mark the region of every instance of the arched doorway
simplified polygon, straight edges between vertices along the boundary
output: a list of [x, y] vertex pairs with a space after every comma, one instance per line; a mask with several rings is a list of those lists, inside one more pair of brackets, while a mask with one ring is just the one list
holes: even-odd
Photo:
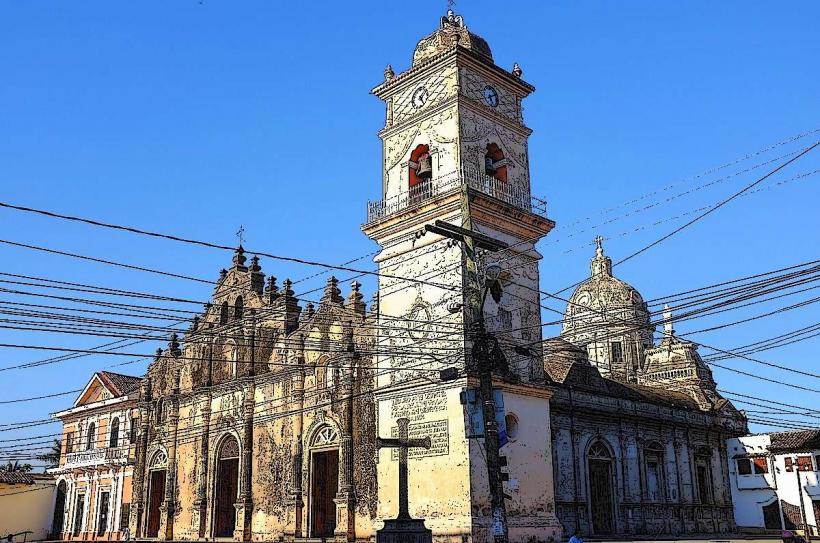
[[239, 444], [235, 437], [229, 436], [222, 441], [217, 452], [216, 459], [213, 537], [232, 537], [236, 526], [236, 511], [235, 504], [238, 498], [239, 466]]
[[486, 148], [486, 152], [484, 158], [484, 170], [486, 175], [493, 177], [503, 182], [507, 182], [507, 168], [503, 152], [496, 143], [489, 143]]
[[592, 534], [610, 534], [614, 531], [613, 512], [613, 493], [612, 489], [613, 465], [612, 455], [606, 445], [601, 442], [595, 442], [590, 447], [587, 457], [589, 480], [589, 493], [590, 515], [592, 526]]
[[148, 499], [147, 520], [145, 536], [151, 538], [158, 537], [159, 531], [161, 513], [160, 508], [164, 500], [166, 483], [167, 469], [167, 455], [164, 451], [160, 450], [153, 455], [149, 464], [148, 491]]
[[66, 485], [65, 481], [60, 481], [57, 486], [53, 521], [51, 533], [52, 533], [52, 538], [59, 539], [63, 531], [66, 495]]
[[311, 440], [310, 461], [310, 538], [326, 538], [333, 537], [336, 527], [336, 504], [334, 500], [338, 491], [339, 454], [338, 449], [339, 438], [338, 431], [330, 425], [324, 425], [315, 432]]
[[410, 160], [407, 164], [409, 170], [410, 188], [411, 195], [427, 187], [427, 185], [415, 190], [412, 188], [429, 180], [433, 177], [433, 160], [430, 154], [430, 146], [425, 144], [416, 146], [410, 153]]

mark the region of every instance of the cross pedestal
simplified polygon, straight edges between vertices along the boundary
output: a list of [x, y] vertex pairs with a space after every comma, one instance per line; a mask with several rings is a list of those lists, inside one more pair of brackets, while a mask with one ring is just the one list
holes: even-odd
[[398, 438], [377, 438], [376, 445], [378, 449], [385, 448], [397, 448], [399, 453], [399, 477], [398, 481], [399, 497], [399, 510], [396, 518], [385, 520], [383, 528], [377, 531], [377, 543], [432, 543], [432, 531], [425, 527], [423, 519], [414, 519], [409, 515], [408, 498], [408, 469], [407, 465], [408, 455], [408, 449], [412, 447], [422, 447], [429, 450], [431, 443], [430, 437], [409, 439], [409, 419], [405, 418], [397, 419], [398, 433]]

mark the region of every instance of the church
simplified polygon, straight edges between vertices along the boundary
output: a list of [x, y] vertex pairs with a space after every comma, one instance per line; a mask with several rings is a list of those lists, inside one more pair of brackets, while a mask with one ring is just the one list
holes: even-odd
[[[367, 304], [357, 281], [346, 286], [330, 276], [319, 299], [297, 295], [292, 282], [264, 274], [260, 260], [237, 247], [230, 266], [222, 270], [210, 301], [181, 339], [174, 336], [156, 355], [145, 376], [125, 396], [137, 406], [129, 415], [128, 470], [132, 474], [125, 524], [132, 538], [170, 540], [375, 540], [377, 529], [402, 511], [400, 458], [407, 455], [409, 515], [423, 520], [437, 543], [491, 542], [499, 527], [491, 503], [478, 382], [472, 367], [476, 313], [497, 340], [507, 367], [492, 380], [504, 464], [504, 504], [510, 541], [558, 541], [575, 532], [608, 536], [730, 532], [733, 528], [725, 439], [746, 432], [745, 418], [720, 396], [696, 346], [669, 333], [655, 346], [649, 311], [637, 291], [614, 277], [601, 245], [592, 263], [592, 278], [577, 288], [567, 308], [561, 337], [543, 341], [536, 243], [554, 228], [543, 201], [531, 197], [528, 138], [521, 102], [534, 91], [517, 63], [506, 69], [496, 64], [489, 45], [451, 11], [416, 46], [409, 69], [397, 74], [388, 64], [382, 82], [371, 92], [385, 103], [381, 199], [368, 204], [363, 233], [378, 244], [378, 293]], [[495, 250], [473, 247], [435, 232], [437, 223], [466, 229], [494, 242]], [[493, 267], [504, 292], [474, 304], [474, 287]], [[402, 429], [426, 445], [400, 451], [378, 447], [379, 438], [396, 438]], [[119, 539], [124, 529], [101, 530], [89, 522], [82, 535], [64, 531], [65, 539]], [[71, 414], [72, 432], [85, 428], [82, 410]], [[65, 518], [77, 518], [75, 498], [67, 495]]]

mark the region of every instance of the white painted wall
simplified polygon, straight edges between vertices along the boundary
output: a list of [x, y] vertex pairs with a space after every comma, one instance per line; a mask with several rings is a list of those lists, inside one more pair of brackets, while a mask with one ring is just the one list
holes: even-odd
[[[800, 456], [812, 455], [813, 471], [786, 471], [785, 459], [795, 454], [784, 454], [770, 455], [769, 450], [771, 442], [769, 434], [755, 434], [727, 440], [730, 482], [734, 507], [735, 520], [739, 530], [761, 530], [765, 527], [762, 507], [770, 504], [779, 499], [800, 507], [800, 493], [802, 489], [806, 520], [810, 526], [817, 526], [818, 521], [813, 512], [812, 500], [820, 500], [820, 490], [818, 466], [815, 457], [820, 454], [820, 450], [799, 452]], [[762, 454], [768, 457], [769, 473], [744, 475], [738, 473], [737, 456]], [[798, 487], [798, 473], [800, 482]]]

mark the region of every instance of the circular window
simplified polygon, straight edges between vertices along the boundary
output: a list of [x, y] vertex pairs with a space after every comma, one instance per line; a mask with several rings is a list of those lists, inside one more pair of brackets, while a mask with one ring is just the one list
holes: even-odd
[[506, 430], [508, 438], [513, 439], [517, 438], [518, 432], [518, 428], [519, 422], [517, 417], [512, 413], [507, 413], [505, 416], [505, 420]]

